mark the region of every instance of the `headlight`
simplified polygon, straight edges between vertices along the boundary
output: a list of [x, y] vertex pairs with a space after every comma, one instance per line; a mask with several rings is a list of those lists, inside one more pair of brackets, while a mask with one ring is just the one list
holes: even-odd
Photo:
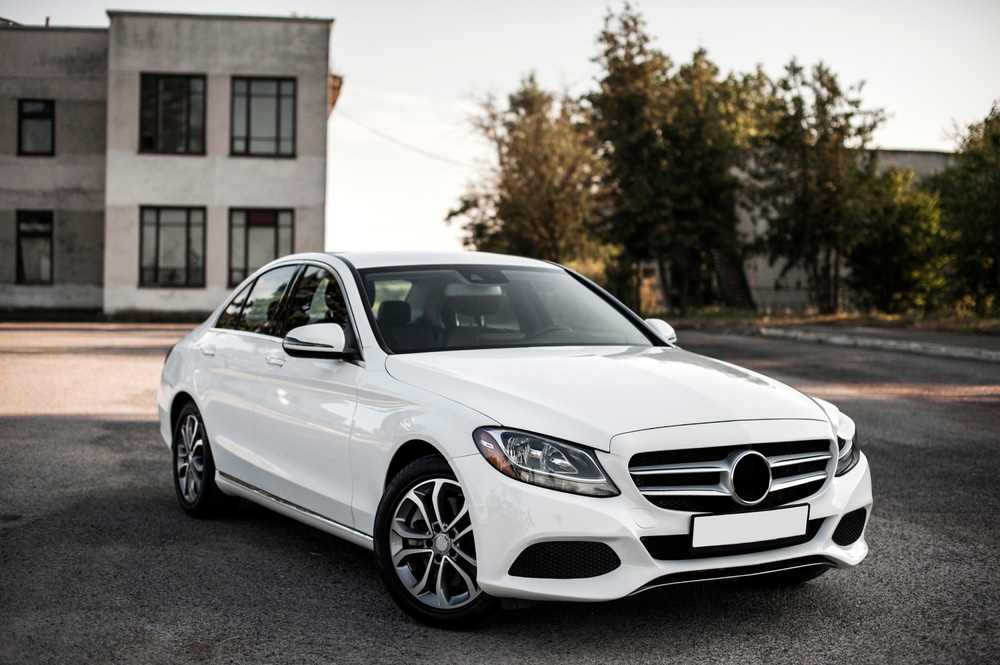
[[597, 497], [617, 496], [619, 492], [611, 480], [607, 478], [592, 451], [582, 447], [528, 433], [496, 428], [479, 428], [474, 433], [474, 440], [479, 450], [491, 465], [505, 475], [526, 483], [561, 491]]
[[845, 415], [840, 414], [837, 427], [838, 457], [836, 476], [844, 475], [856, 466], [860, 458], [861, 453], [854, 421]]

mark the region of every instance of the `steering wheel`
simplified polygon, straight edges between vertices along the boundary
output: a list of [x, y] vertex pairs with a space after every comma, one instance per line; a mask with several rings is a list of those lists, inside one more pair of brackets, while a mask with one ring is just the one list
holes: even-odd
[[526, 338], [527, 341], [531, 341], [554, 332], [571, 331], [571, 328], [560, 324], [548, 324], [537, 330]]

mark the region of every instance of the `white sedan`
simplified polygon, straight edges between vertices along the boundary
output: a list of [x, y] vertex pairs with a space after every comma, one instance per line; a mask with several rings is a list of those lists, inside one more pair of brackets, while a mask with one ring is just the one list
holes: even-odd
[[507, 599], [596, 601], [614, 599], [664, 585], [754, 575], [778, 584], [798, 584], [832, 568], [854, 567], [868, 554], [865, 530], [873, 506], [869, 466], [858, 445], [854, 422], [832, 405], [755, 373], [679, 349], [672, 328], [661, 320], [642, 320], [597, 286], [565, 268], [547, 262], [479, 253], [316, 253], [291, 256], [272, 262], [247, 279], [220, 308], [172, 349], [163, 368], [158, 403], [162, 436], [172, 451], [175, 487], [182, 508], [195, 517], [217, 514], [238, 498], [249, 500], [373, 550], [389, 593], [414, 618], [435, 627], [462, 628], [484, 621]]

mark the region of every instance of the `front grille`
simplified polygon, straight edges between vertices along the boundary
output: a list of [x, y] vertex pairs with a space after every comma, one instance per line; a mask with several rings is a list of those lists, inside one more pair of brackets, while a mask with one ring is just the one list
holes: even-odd
[[[831, 461], [835, 458], [833, 440], [799, 441], [648, 452], [634, 455], [629, 464], [630, 475], [637, 488], [648, 501], [663, 509], [701, 513], [732, 513], [767, 509], [800, 501], [820, 491], [833, 471]], [[731, 479], [733, 458], [745, 451], [756, 451], [767, 459], [772, 475], [771, 489], [763, 500], [751, 506], [740, 504], [733, 495]]]
[[866, 509], [861, 508], [844, 515], [833, 534], [832, 539], [838, 546], [845, 547], [852, 544], [861, 538], [867, 518]]
[[617, 569], [621, 564], [620, 559], [613, 549], [605, 543], [582, 541], [557, 541], [538, 543], [530, 546], [519, 555], [509, 570], [511, 576], [530, 578], [557, 579], [577, 579], [597, 577]]
[[641, 541], [652, 558], [659, 560], [689, 560], [739, 554], [745, 554], [761, 552], [788, 547], [808, 542], [815, 538], [826, 518], [819, 518], [808, 521], [806, 535], [768, 541], [736, 544], [719, 547], [692, 549], [692, 536], [688, 534], [643, 537]]

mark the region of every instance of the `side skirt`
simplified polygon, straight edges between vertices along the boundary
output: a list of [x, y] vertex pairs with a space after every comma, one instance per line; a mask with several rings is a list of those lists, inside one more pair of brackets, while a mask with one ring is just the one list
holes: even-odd
[[370, 550], [374, 550], [373, 537], [352, 528], [329, 519], [324, 516], [292, 503], [226, 474], [221, 472], [216, 473], [216, 483], [224, 493], [245, 499], [281, 514]]

